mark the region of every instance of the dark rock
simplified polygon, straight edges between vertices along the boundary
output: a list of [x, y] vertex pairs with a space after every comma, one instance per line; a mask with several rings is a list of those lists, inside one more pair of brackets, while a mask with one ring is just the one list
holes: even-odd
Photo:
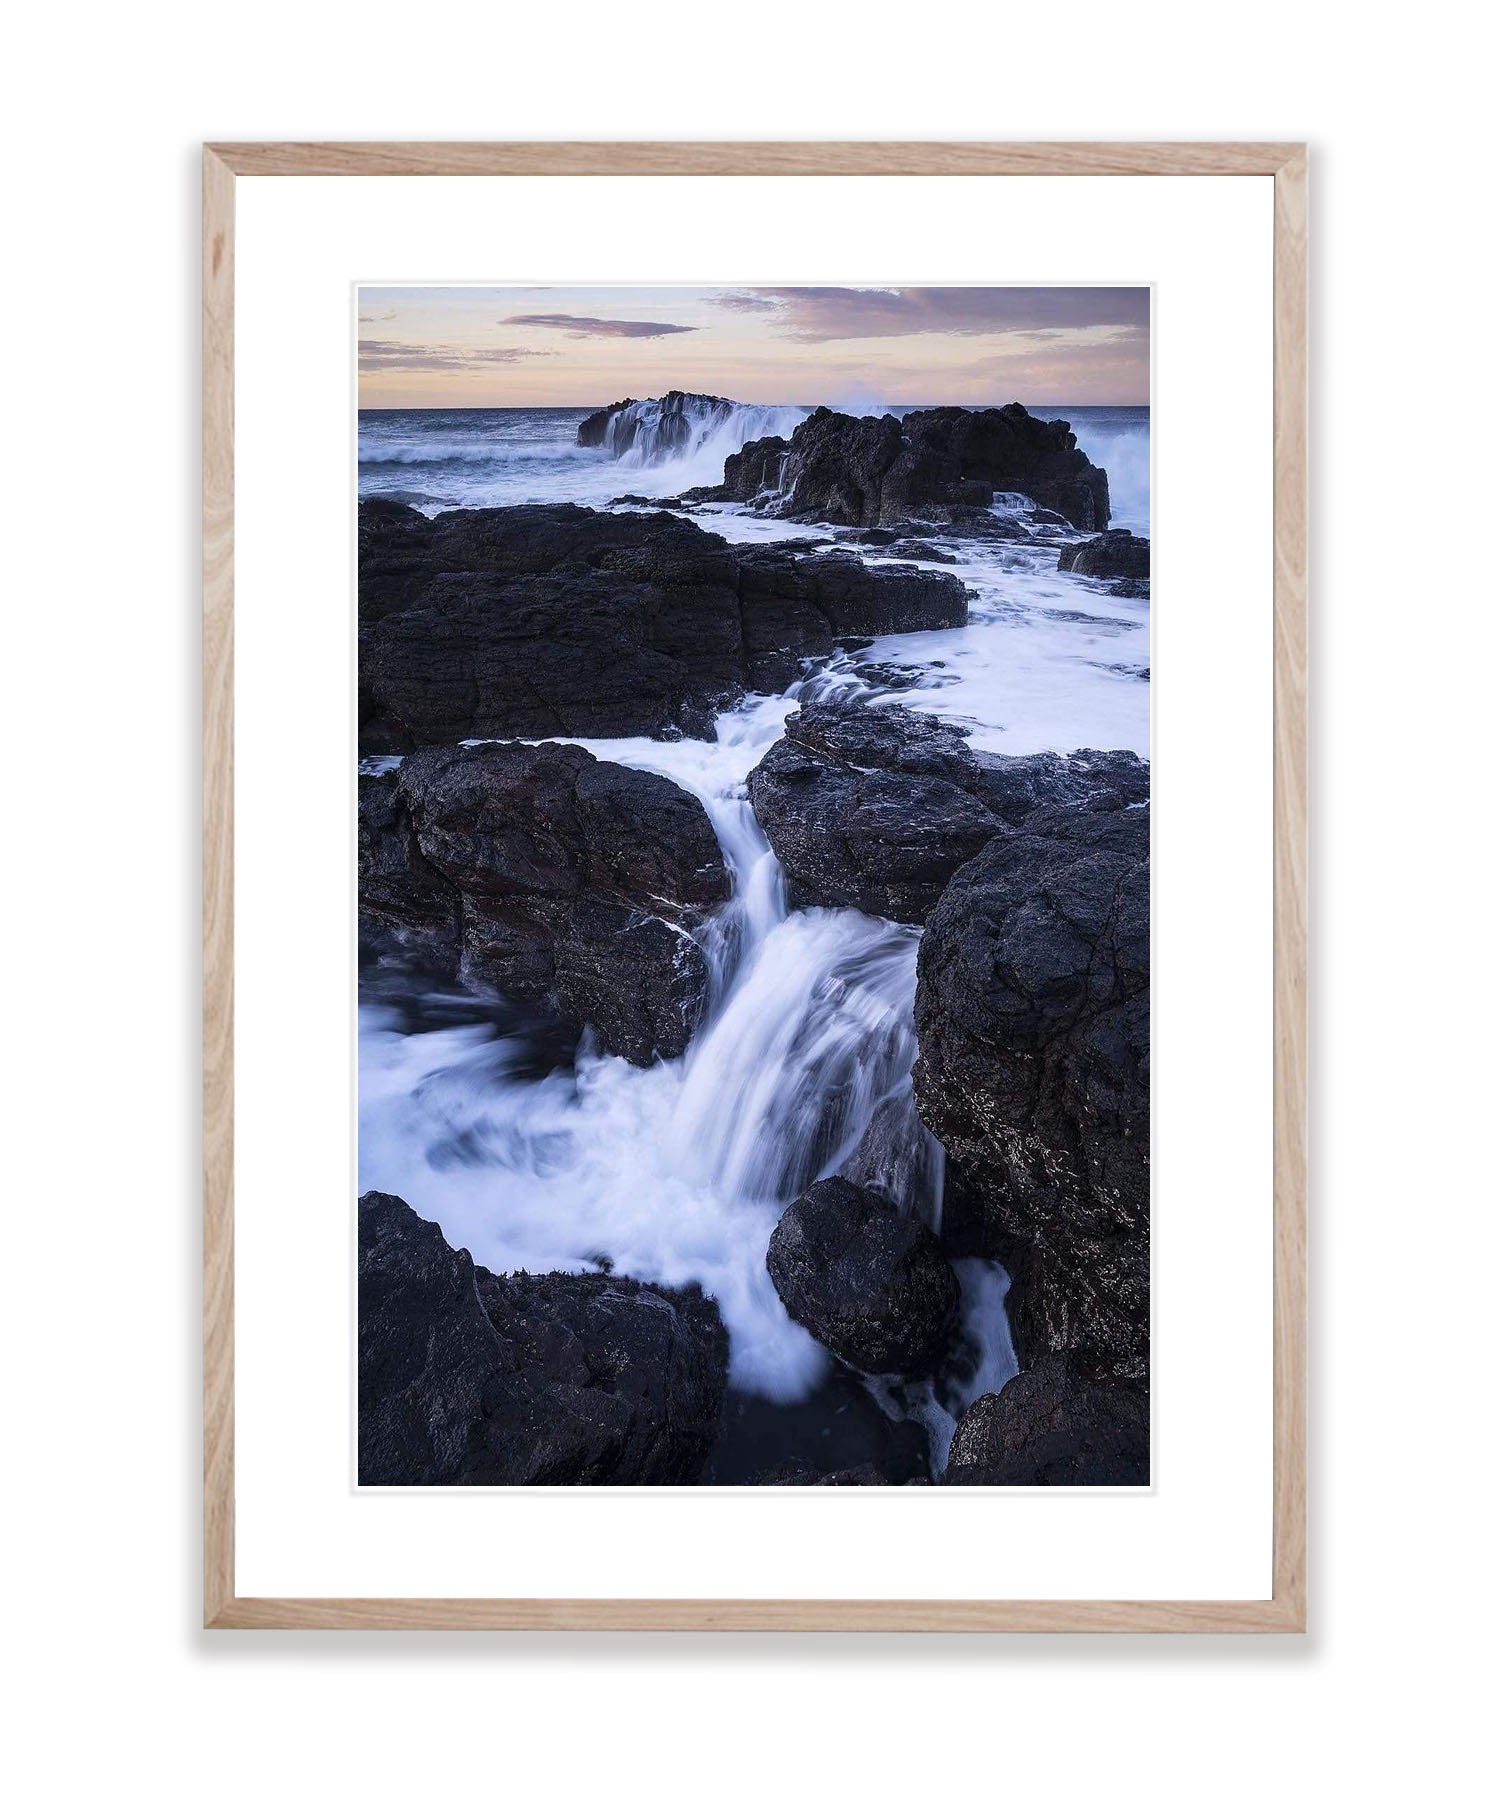
[[922, 1374], [937, 1366], [957, 1310], [958, 1282], [931, 1232], [914, 1218], [904, 1218], [889, 1202], [836, 1176], [817, 1183], [786, 1209], [772, 1235], [766, 1261], [772, 1280], [789, 1314], [843, 1361], [864, 1373]]
[[856, 556], [808, 556], [778, 548], [735, 551], [724, 539], [669, 511], [598, 513], [569, 504], [448, 512], [430, 520], [409, 508], [368, 500], [360, 508], [360, 710], [362, 742], [370, 748], [450, 743], [470, 738], [708, 734], [713, 714], [752, 688], [780, 692], [809, 657], [826, 656], [838, 633], [921, 630], [965, 622], [966, 590], [951, 574], [910, 569], [866, 569]]
[[880, 635], [959, 627], [967, 623], [967, 592], [956, 577], [940, 572], [868, 564], [851, 551], [828, 551], [807, 555], [789, 554], [781, 545], [743, 547], [739, 559], [747, 677], [753, 687], [778, 692], [794, 681], [804, 659], [830, 655], [837, 640], [852, 633]]
[[1149, 1401], [1139, 1387], [1102, 1385], [1077, 1376], [1063, 1356], [1051, 1356], [1017, 1375], [998, 1392], [980, 1396], [965, 1413], [952, 1440], [944, 1480], [947, 1485], [1145, 1485], [1149, 1483]]
[[366, 1485], [468, 1485], [681, 1484], [696, 1481], [718, 1430], [727, 1371], [728, 1342], [715, 1305], [695, 1288], [671, 1290], [611, 1276], [557, 1274], [496, 1276], [448, 1246], [438, 1226], [423, 1221], [398, 1197], [371, 1191], [359, 1204], [359, 1481]]
[[1090, 577], [1150, 580], [1150, 540], [1138, 537], [1124, 528], [1108, 531], [1081, 544], [1065, 546], [1059, 553], [1058, 570]]
[[972, 751], [959, 728], [903, 707], [874, 707], [823, 702], [806, 704], [786, 721], [785, 734], [748, 777], [752, 806], [788, 875], [793, 900], [800, 904], [849, 906], [907, 923], [924, 923], [951, 876], [998, 832], [1019, 823], [1038, 807], [1062, 805], [1114, 808], [1148, 796], [1149, 767], [1129, 753], [1082, 751], [1066, 758], [1049, 753], [1013, 758]]
[[824, 1485], [837, 1486], [891, 1485], [887, 1477], [871, 1464], [824, 1473], [795, 1461], [779, 1465], [757, 1477], [755, 1485], [802, 1486]]
[[360, 893], [362, 924], [375, 952], [384, 949], [388, 937], [456, 965], [466, 980], [492, 986], [514, 1000], [544, 1002], [577, 1025], [593, 1025], [606, 1049], [640, 1064], [681, 1054], [702, 1011], [708, 983], [707, 960], [688, 933], [729, 895], [729, 877], [702, 803], [661, 776], [599, 761], [577, 746], [500, 743], [416, 752], [393, 775], [361, 778]]
[[955, 564], [960, 560], [955, 554], [935, 544], [919, 539], [901, 539], [888, 546], [887, 555], [911, 561], [944, 564]]
[[782, 464], [787, 451], [787, 441], [778, 435], [744, 443], [740, 450], [725, 458], [723, 487], [715, 491], [716, 497], [748, 504], [764, 492], [778, 490]]
[[[887, 527], [926, 517], [963, 525], [966, 514], [986, 514], [995, 492], [1018, 492], [1079, 530], [1101, 530], [1108, 525], [1108, 478], [1079, 448], [1067, 422], [1038, 420], [1018, 403], [979, 411], [947, 407], [910, 413], [899, 422], [892, 416], [857, 419], [819, 407], [777, 448], [781, 514], [859, 527]], [[725, 497], [741, 498], [747, 481], [738, 468]], [[758, 479], [769, 467], [759, 445]]]
[[1111, 812], [1149, 800], [1150, 766], [1132, 752], [1081, 749], [1064, 756], [1045, 751], [1022, 756], [976, 753], [982, 792], [991, 807], [1005, 823], [1021, 828], [1040, 809], [1080, 809], [1092, 812]]
[[1085, 1372], [1144, 1381], [1149, 1344], [1149, 809], [1134, 806], [1108, 813], [1044, 808], [995, 838], [953, 877], [928, 922], [919, 954], [915, 1016], [920, 1050], [913, 1077], [919, 1112], [946, 1149], [954, 1213], [1011, 1272], [1011, 1334], [1023, 1369], [1051, 1350], [1069, 1350]]
[[450, 978], [457, 973], [460, 956], [460, 897], [458, 891], [423, 856], [398, 789], [396, 772], [359, 775], [357, 846], [360, 947], [364, 958], [400, 952], [422, 966]]

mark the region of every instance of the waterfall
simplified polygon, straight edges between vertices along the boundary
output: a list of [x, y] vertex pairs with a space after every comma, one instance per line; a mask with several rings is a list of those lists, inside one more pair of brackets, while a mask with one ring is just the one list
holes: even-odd
[[798, 689], [723, 717], [714, 742], [631, 739], [585, 744], [596, 753], [667, 775], [704, 801], [733, 877], [732, 896], [698, 934], [712, 971], [708, 1012], [684, 1058], [643, 1070], [582, 1045], [573, 1066], [538, 1074], [513, 1025], [465, 1023], [409, 1034], [376, 1003], [361, 1009], [360, 1184], [397, 1192], [494, 1270], [602, 1267], [674, 1286], [694, 1279], [716, 1296], [731, 1337], [731, 1379], [737, 1387], [783, 1401], [805, 1398], [828, 1372], [827, 1354], [785, 1314], [765, 1267], [765, 1250], [780, 1210], [814, 1181], [856, 1162], [902, 1206], [935, 1225], [941, 1200], [942, 1154], [916, 1116], [910, 1085], [918, 930], [846, 909], [789, 910], [782, 871], [745, 798], [744, 777], [778, 735]]

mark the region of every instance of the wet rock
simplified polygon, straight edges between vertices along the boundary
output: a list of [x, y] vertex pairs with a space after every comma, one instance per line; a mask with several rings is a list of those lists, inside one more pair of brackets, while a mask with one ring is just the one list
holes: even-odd
[[781, 467], [787, 451], [787, 441], [778, 435], [744, 443], [740, 450], [725, 458], [723, 486], [715, 491], [715, 497], [748, 505], [764, 492], [775, 492], [779, 485]]
[[1144, 1381], [1149, 1345], [1149, 808], [1130, 807], [1108, 812], [1043, 809], [994, 839], [953, 877], [929, 920], [920, 950], [915, 1014], [920, 1050], [913, 1083], [922, 1119], [946, 1148], [953, 1215], [1011, 1272], [1011, 1332], [1023, 1370], [1052, 1350], [1076, 1352], [1075, 1366], [1088, 1373]]
[[1150, 540], [1138, 537], [1128, 530], [1114, 529], [1090, 539], [1085, 543], [1066, 546], [1059, 553], [1058, 570], [1090, 577], [1150, 580]]
[[954, 553], [938, 545], [919, 539], [898, 539], [890, 545], [886, 553], [891, 556], [911, 561], [944, 564], [956, 564], [959, 559]]
[[1051, 1356], [1016, 1376], [997, 1393], [982, 1395], [967, 1410], [953, 1438], [943, 1481], [948, 1485], [1145, 1485], [1149, 1483], [1149, 1402], [1139, 1387], [1105, 1385], [1078, 1377], [1063, 1356]]
[[[1020, 493], [1078, 530], [1102, 530], [1108, 523], [1108, 478], [1080, 449], [1067, 422], [1039, 420], [1017, 403], [978, 411], [947, 407], [910, 413], [899, 422], [892, 416], [857, 419], [819, 407], [777, 449], [781, 515], [857, 527], [887, 527], [925, 518], [963, 525], [967, 515], [985, 515], [996, 492]], [[746, 483], [738, 468], [725, 496], [738, 499]], [[766, 474], [765, 452], [762, 457], [756, 474]]]
[[852, 907], [903, 922], [924, 923], [954, 873], [1005, 827], [1018, 824], [1039, 807], [1062, 805], [1115, 808], [1148, 796], [1150, 768], [1130, 753], [1082, 751], [1066, 758], [1049, 753], [1012, 758], [972, 751], [959, 728], [904, 707], [821, 703], [806, 704], [788, 719], [783, 736], [749, 776], [749, 794], [758, 820], [783, 863], [794, 903]]
[[604, 1275], [494, 1275], [447, 1245], [438, 1226], [423, 1221], [398, 1197], [371, 1191], [359, 1203], [359, 1479], [364, 1485], [677, 1484], [696, 1481], [718, 1431], [727, 1371], [728, 1342], [715, 1304], [696, 1289], [672, 1290]]
[[787, 1312], [846, 1364], [867, 1374], [890, 1373], [916, 1375], [930, 1371], [939, 1361], [957, 1310], [958, 1282], [931, 1232], [917, 1220], [903, 1217], [889, 1202], [836, 1176], [818, 1183], [785, 1210], [771, 1238], [766, 1264]]
[[744, 547], [739, 560], [748, 681], [757, 688], [780, 692], [796, 678], [803, 660], [830, 655], [837, 640], [853, 634], [881, 635], [959, 627], [967, 622], [967, 592], [957, 578], [942, 572], [868, 564], [848, 550], [798, 555], [778, 545]]
[[706, 959], [689, 934], [729, 893], [729, 877], [711, 825], [699, 801], [661, 776], [600, 761], [576, 746], [501, 743], [413, 753], [393, 775], [361, 778], [361, 921], [377, 954], [388, 931], [398, 943], [426, 944], [421, 932], [449, 953], [465, 980], [492, 987], [514, 1000], [542, 1002], [576, 1024], [594, 1026], [605, 1049], [640, 1064], [681, 1054], [700, 1016], [709, 981]]
[[438, 975], [451, 978], [457, 973], [461, 948], [461, 905], [459, 891], [424, 858], [398, 788], [395, 770], [359, 776], [357, 844], [359, 932], [362, 959], [397, 954]]
[[366, 501], [360, 509], [360, 741], [370, 749], [451, 743], [476, 738], [709, 734], [713, 714], [751, 689], [781, 691], [809, 657], [825, 656], [839, 633], [922, 630], [965, 622], [966, 590], [945, 572], [890, 568], [869, 571], [855, 556], [810, 556], [782, 549], [740, 549], [671, 511], [597, 513], [570, 504], [446, 512], [433, 519], [386, 501]]
[[941, 1146], [923, 1124], [912, 1103], [909, 1089], [890, 1095], [876, 1107], [858, 1143], [837, 1171], [844, 1179], [889, 1201], [901, 1211], [919, 1210], [942, 1192], [943, 1154]]
[[788, 1462], [757, 1476], [756, 1485], [800, 1486], [826, 1485], [837, 1486], [891, 1485], [887, 1477], [871, 1464], [825, 1473], [795, 1462]]

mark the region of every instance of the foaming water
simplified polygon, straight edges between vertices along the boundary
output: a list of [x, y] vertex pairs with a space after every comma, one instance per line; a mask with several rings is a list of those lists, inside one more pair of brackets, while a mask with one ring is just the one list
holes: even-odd
[[410, 1034], [390, 1008], [375, 1002], [361, 1010], [360, 1182], [398, 1193], [492, 1269], [584, 1269], [606, 1264], [621, 1273], [674, 1285], [696, 1280], [717, 1298], [731, 1338], [731, 1380], [778, 1401], [804, 1398], [828, 1370], [825, 1353], [784, 1313], [765, 1268], [766, 1243], [782, 1208], [814, 1181], [843, 1166], [877, 1113], [935, 1153], [917, 1161], [927, 1178], [901, 1197], [934, 1224], [940, 1203], [941, 1157], [916, 1118], [910, 1094], [917, 931], [845, 909], [788, 912], [780, 869], [744, 795], [744, 775], [777, 736], [793, 695], [729, 714], [713, 745], [612, 739], [585, 747], [670, 776], [703, 799], [734, 877], [733, 898], [702, 934], [715, 979], [709, 1014], [683, 1059], [643, 1070], [583, 1046], [572, 1067], [523, 1080], [524, 1041], [475, 1024]]
[[[790, 434], [809, 409], [801, 406], [751, 405], [684, 396], [689, 408], [670, 424], [657, 400], [632, 402], [638, 430], [629, 437], [617, 414], [605, 446], [580, 448], [575, 436], [589, 409], [365, 409], [359, 415], [359, 494], [400, 499], [428, 513], [453, 508], [564, 501], [604, 506], [626, 488], [656, 499], [722, 480], [724, 457], [758, 437]], [[1149, 532], [1149, 411], [1145, 408], [1031, 408], [1040, 418], [1066, 417], [1086, 453], [1109, 472], [1113, 524]], [[916, 406], [880, 407], [855, 398], [840, 409], [874, 416], [887, 409], [902, 417]]]
[[809, 411], [801, 407], [745, 404], [711, 397], [679, 393], [668, 398], [631, 401], [608, 420], [603, 448], [624, 469], [658, 469], [670, 464], [674, 489], [718, 484], [722, 480], [725, 459], [753, 440], [775, 435], [788, 437]]

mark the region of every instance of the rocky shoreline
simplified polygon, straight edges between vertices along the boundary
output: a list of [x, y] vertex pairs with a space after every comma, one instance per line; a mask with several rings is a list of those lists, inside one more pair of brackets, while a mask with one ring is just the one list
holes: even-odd
[[[763, 1482], [775, 1485], [883, 1485], [930, 1478], [883, 1396], [941, 1383], [964, 1356], [955, 1258], [1003, 1264], [1017, 1376], [970, 1402], [933, 1477], [956, 1485], [1138, 1484], [1149, 1479], [1149, 765], [1124, 750], [1006, 756], [972, 748], [962, 727], [907, 707], [807, 692], [748, 777], [748, 799], [797, 907], [846, 909], [922, 930], [915, 987], [915, 1113], [947, 1158], [942, 1215], [932, 1228], [901, 1210], [880, 1170], [919, 1152], [909, 1123], [879, 1142], [881, 1114], [842, 1164], [796, 1196], [767, 1231], [765, 1267], [785, 1309], [833, 1359], [827, 1397], [778, 1423], [728, 1388], [728, 1333], [712, 1295], [600, 1273], [491, 1274], [391, 1193], [360, 1199], [360, 1481], [375, 1484]], [[1030, 524], [1056, 536], [1060, 574], [1149, 594], [1149, 542], [1109, 527], [1108, 483], [1063, 426], [1014, 407], [855, 420], [819, 408], [787, 437], [752, 441], [727, 459], [722, 487], [608, 512], [561, 504], [424, 514], [387, 500], [360, 507], [360, 745], [359, 882], [361, 958], [524, 1003], [641, 1069], [685, 1054], [712, 1004], [705, 936], [732, 893], [732, 875], [704, 805], [671, 779], [544, 738], [711, 738], [715, 717], [750, 693], [780, 694], [852, 639], [963, 627], [970, 597], [941, 562], [1012, 527], [996, 496], [1024, 496]], [[845, 532], [807, 542], [731, 543], [684, 512], [725, 503]], [[580, 444], [614, 446], [627, 401], [579, 425]]]

